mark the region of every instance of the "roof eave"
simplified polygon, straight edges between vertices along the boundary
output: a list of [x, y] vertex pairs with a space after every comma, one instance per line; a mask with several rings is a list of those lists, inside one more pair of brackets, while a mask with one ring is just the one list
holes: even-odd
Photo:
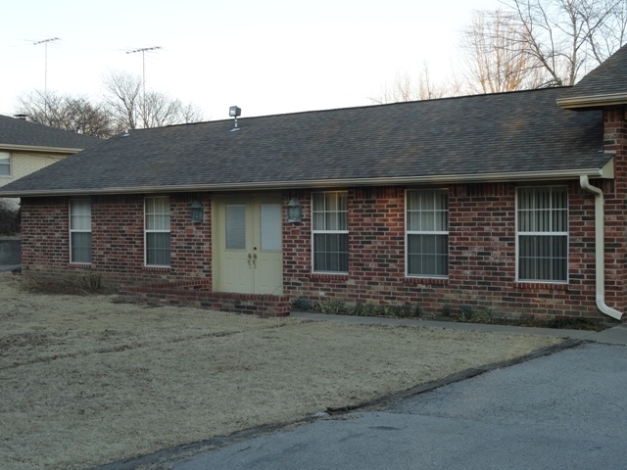
[[195, 185], [150, 186], [130, 187], [126, 188], [116, 187], [87, 190], [76, 189], [72, 190], [40, 190], [8, 192], [4, 193], [0, 191], [0, 197], [40, 197], [63, 196], [111, 195], [120, 194], [145, 194], [187, 192], [219, 192], [311, 188], [333, 188], [363, 186], [442, 184], [494, 182], [537, 181], [577, 179], [583, 174], [593, 178], [613, 178], [613, 157], [601, 168], [569, 170], [535, 171], [503, 173], [490, 173], [459, 175], [444, 175], [397, 177], [327, 179], [317, 180], [276, 181], [253, 183], [249, 182], [243, 183]]
[[56, 147], [40, 146], [26, 145], [6, 144], [0, 142], [0, 149], [4, 150], [23, 151], [33, 151], [41, 153], [48, 153], [71, 154], [75, 154], [85, 149], [82, 148], [72, 148]]
[[612, 93], [614, 94], [594, 95], [582, 96], [566, 98], [558, 98], [556, 101], [559, 106], [565, 109], [570, 109], [605, 106], [620, 105], [627, 104], [627, 93]]

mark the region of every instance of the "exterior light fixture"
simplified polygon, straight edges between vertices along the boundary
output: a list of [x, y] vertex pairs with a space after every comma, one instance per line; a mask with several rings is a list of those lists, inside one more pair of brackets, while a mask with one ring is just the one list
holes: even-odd
[[300, 223], [302, 218], [302, 207], [299, 201], [296, 197], [292, 197], [289, 202], [287, 206], [288, 222], [293, 223]]
[[230, 131], [235, 131], [239, 130], [238, 126], [237, 119], [241, 114], [241, 110], [239, 107], [235, 106], [231, 106], [229, 109], [229, 116], [234, 118], [234, 128]]
[[191, 219], [192, 223], [202, 223], [203, 221], [203, 207], [200, 201], [196, 200], [194, 200], [191, 205]]

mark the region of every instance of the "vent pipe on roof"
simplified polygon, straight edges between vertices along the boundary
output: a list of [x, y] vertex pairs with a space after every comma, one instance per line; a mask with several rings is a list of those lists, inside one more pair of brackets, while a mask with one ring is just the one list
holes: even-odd
[[19, 120], [27, 121], [28, 119], [28, 115], [26, 114], [15, 114], [14, 117], [15, 118]]

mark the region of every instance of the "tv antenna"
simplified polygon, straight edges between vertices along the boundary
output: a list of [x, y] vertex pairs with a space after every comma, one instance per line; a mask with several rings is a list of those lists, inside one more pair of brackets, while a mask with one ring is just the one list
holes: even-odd
[[45, 54], [44, 79], [44, 118], [47, 122], [47, 103], [48, 99], [47, 90], [47, 55], [48, 43], [60, 40], [60, 37], [54, 37], [43, 40], [33, 42], [33, 45], [39, 45], [44, 44]]
[[163, 47], [157, 46], [152, 46], [150, 47], [140, 48], [128, 51], [126, 51], [127, 54], [140, 53], [141, 51], [142, 57], [142, 77], [143, 99], [143, 114], [144, 128], [146, 128], [147, 121], [146, 108], [145, 78], [145, 53], [148, 52], [160, 49]]

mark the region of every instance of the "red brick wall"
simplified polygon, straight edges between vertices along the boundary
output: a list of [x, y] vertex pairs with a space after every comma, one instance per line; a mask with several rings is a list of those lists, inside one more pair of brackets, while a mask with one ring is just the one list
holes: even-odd
[[49, 271], [66, 270], [69, 262], [69, 211], [67, 198], [22, 198], [21, 206], [22, 264], [24, 268], [39, 268]]
[[627, 270], [625, 266], [627, 259], [627, 126], [626, 106], [609, 107], [604, 110], [604, 145], [606, 150], [615, 152], [614, 164], [615, 180], [606, 182], [603, 188], [605, 195], [605, 249], [606, 303], [622, 312], [627, 311]]
[[[297, 196], [303, 206], [304, 216], [300, 224], [284, 223], [284, 293], [292, 298], [303, 297], [313, 300], [335, 298], [351, 302], [367, 302], [421, 306], [425, 313], [440, 313], [446, 305], [454, 312], [464, 305], [490, 309], [494, 312], [507, 314], [572, 315], [599, 316], [595, 305], [594, 262], [594, 197], [579, 188], [578, 181], [568, 182], [570, 226], [569, 285], [531, 284], [517, 283], [515, 269], [515, 184], [466, 184], [449, 186], [449, 280], [405, 278], [404, 227], [405, 187], [353, 188], [348, 190], [349, 240], [349, 275], [316, 274], [311, 272], [311, 190], [286, 191], [284, 201], [285, 206], [292, 196]], [[23, 263], [26, 270], [65, 274], [91, 270], [105, 275], [108, 280], [120, 283], [143, 283], [159, 281], [204, 280], [211, 284], [211, 203], [209, 194], [189, 195], [171, 195], [171, 268], [148, 268], [144, 266], [143, 195], [92, 197], [93, 264], [88, 267], [69, 264], [68, 198], [23, 199]], [[608, 200], [607, 275], [607, 302], [616, 308], [624, 309], [624, 273], [621, 260], [625, 259], [623, 215], [616, 212], [622, 198], [610, 195]], [[206, 220], [201, 224], [191, 224], [189, 207], [194, 198], [202, 199]], [[615, 191], [621, 185], [595, 181], [607, 191]]]
[[595, 304], [594, 272], [589, 269], [594, 262], [594, 198], [581, 190], [577, 182], [569, 182], [568, 186], [570, 223], [569, 285], [558, 285], [516, 282], [515, 184], [484, 184], [454, 185], [449, 188], [449, 245], [450, 249], [449, 280], [405, 278], [404, 231], [404, 188], [396, 187], [348, 190], [349, 243], [349, 275], [330, 275], [311, 273], [311, 191], [290, 192], [284, 203], [296, 194], [303, 205], [304, 215], [302, 223], [284, 225], [284, 286], [286, 295], [314, 300], [333, 298], [349, 301], [413, 305], [420, 305], [425, 313], [440, 313], [446, 305], [454, 312], [464, 305], [490, 309], [494, 312], [513, 315], [527, 314], [548, 315], [599, 316]]
[[[53, 274], [82, 274], [88, 271], [100, 273], [111, 283], [125, 283], [152, 282], [158, 280], [181, 280], [190, 278], [211, 280], [211, 200], [208, 194], [176, 194], [170, 196], [171, 216], [171, 268], [144, 267], [144, 195], [137, 195], [92, 197], [92, 264], [88, 266], [69, 263], [68, 198], [23, 198], [22, 203], [22, 264], [25, 271]], [[193, 199], [202, 200], [205, 214], [203, 223], [191, 224], [190, 206]]]

